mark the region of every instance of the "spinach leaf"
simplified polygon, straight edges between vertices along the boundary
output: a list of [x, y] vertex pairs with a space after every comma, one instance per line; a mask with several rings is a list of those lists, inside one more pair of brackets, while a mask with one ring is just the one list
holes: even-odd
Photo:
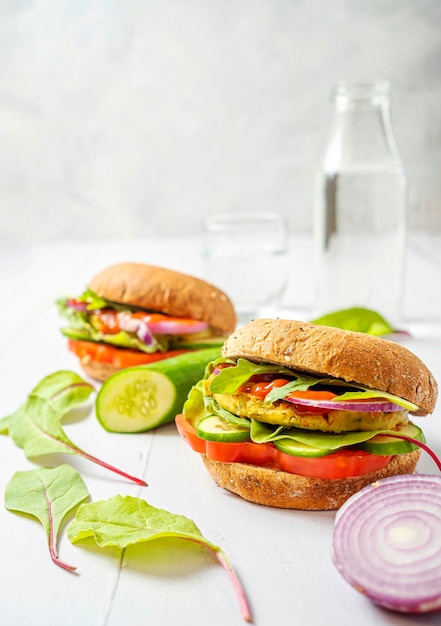
[[162, 538], [175, 538], [192, 541], [202, 546], [215, 555], [228, 574], [237, 595], [242, 615], [245, 621], [251, 622], [251, 612], [242, 586], [235, 572], [223, 551], [203, 537], [200, 531], [193, 521], [183, 516], [174, 514], [162, 509], [155, 508], [144, 500], [135, 497], [118, 495], [110, 499], [81, 505], [77, 511], [76, 518], [67, 529], [67, 535], [70, 541], [74, 543], [89, 537], [94, 539], [99, 547], [114, 546], [123, 549], [129, 546]]
[[292, 371], [280, 365], [264, 364], [257, 364], [249, 361], [243, 358], [239, 358], [235, 366], [222, 368], [218, 374], [214, 377], [210, 383], [210, 391], [213, 393], [235, 393], [240, 386], [249, 380], [251, 376], [259, 374], [276, 373], [286, 374], [292, 376]]
[[[95, 388], [92, 385], [84, 380], [77, 374], [71, 371], [65, 370], [60, 370], [45, 377], [33, 388], [29, 395], [34, 395], [45, 399], [50, 402], [59, 415], [60, 419], [69, 411], [78, 405], [86, 401]], [[22, 404], [13, 414], [3, 417], [0, 421], [0, 434], [8, 434], [10, 425], [24, 409], [26, 405]]]
[[[54, 380], [50, 378], [46, 387], [43, 382], [35, 388], [40, 395], [30, 393], [27, 400], [12, 416], [7, 417], [6, 426], [10, 436], [17, 446], [23, 449], [27, 457], [34, 457], [46, 454], [57, 453], [77, 454], [118, 474], [143, 486], [147, 485], [144, 480], [134, 477], [83, 451], [68, 438], [61, 425], [61, 420], [70, 407], [84, 400], [86, 395], [84, 387], [79, 383], [74, 387], [68, 386], [61, 390], [61, 384], [54, 384]], [[54, 392], [58, 388], [58, 393]]]
[[59, 559], [56, 545], [59, 528], [62, 521], [73, 508], [90, 496], [82, 479], [76, 470], [69, 465], [65, 464], [51, 468], [41, 468], [32, 470], [16, 472], [12, 477], [6, 487], [4, 501], [6, 509], [31, 515], [37, 518], [45, 528], [50, 555], [53, 562], [64, 569], [72, 571], [77, 568]]
[[204, 399], [205, 408], [208, 415], [211, 413], [223, 419], [227, 422], [248, 428], [250, 427], [250, 422], [249, 418], [237, 416], [221, 406], [215, 399], [207, 395]]
[[341, 329], [355, 331], [378, 336], [394, 333], [394, 331], [388, 321], [379, 313], [373, 310], [361, 307], [354, 307], [329, 313], [311, 321], [315, 324], [341, 328]]

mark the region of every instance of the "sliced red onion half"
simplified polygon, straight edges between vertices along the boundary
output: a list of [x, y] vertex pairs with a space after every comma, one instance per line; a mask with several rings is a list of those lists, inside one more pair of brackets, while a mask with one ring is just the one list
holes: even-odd
[[406, 613], [425, 613], [441, 610], [441, 477], [429, 475], [418, 475], [414, 474], [389, 477], [371, 484], [349, 498], [337, 513], [333, 535], [332, 552], [333, 563], [346, 581], [376, 604], [395, 611]]
[[318, 400], [303, 398], [299, 398], [286, 396], [284, 400], [295, 404], [332, 410], [344, 410], [362, 412], [373, 412], [377, 411], [386, 412], [402, 411], [407, 409], [388, 400], [374, 399], [369, 400], [351, 401], [325, 400]]

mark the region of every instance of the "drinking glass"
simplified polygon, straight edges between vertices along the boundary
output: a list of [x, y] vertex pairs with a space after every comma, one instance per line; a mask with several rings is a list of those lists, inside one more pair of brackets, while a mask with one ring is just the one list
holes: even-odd
[[203, 222], [205, 275], [207, 280], [224, 291], [232, 301], [238, 316], [239, 323], [245, 323], [259, 316], [264, 308], [277, 309], [287, 282], [287, 266], [288, 230], [286, 220], [275, 212], [227, 212], [208, 216]]

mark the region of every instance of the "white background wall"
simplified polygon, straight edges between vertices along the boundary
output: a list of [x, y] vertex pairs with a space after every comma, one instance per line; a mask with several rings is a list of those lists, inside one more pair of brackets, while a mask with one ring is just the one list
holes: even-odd
[[330, 89], [335, 79], [389, 78], [392, 83], [392, 113], [397, 140], [408, 171], [410, 186], [410, 227], [441, 229], [441, 1], [429, 0], [147, 0], [0, 0], [0, 239], [49, 240], [61, 237], [105, 237], [194, 232], [205, 214], [221, 210], [274, 208], [289, 217], [292, 230], [305, 231], [311, 229], [312, 177], [325, 143], [331, 119]]

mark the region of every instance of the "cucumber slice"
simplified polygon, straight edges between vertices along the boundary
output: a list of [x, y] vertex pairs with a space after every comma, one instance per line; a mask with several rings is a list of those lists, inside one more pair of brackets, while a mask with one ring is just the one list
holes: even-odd
[[[384, 455], [391, 455], [407, 453], [418, 449], [417, 445], [405, 440], [401, 440], [394, 437], [390, 437], [385, 434], [379, 434], [365, 442], [358, 444], [358, 447], [373, 454]], [[408, 423], [397, 428], [392, 431], [398, 435], [401, 434], [425, 443], [425, 438], [421, 429], [412, 423]]]
[[203, 377], [207, 364], [220, 356], [220, 349], [212, 348], [182, 354], [165, 360], [149, 364], [125, 369], [113, 375], [104, 382], [96, 398], [95, 408], [98, 421], [107, 431], [122, 433], [134, 433], [147, 431], [174, 420], [177, 414], [181, 412], [190, 389]]
[[224, 442], [239, 442], [248, 441], [250, 438], [250, 428], [243, 427], [226, 421], [215, 415], [211, 415], [199, 421], [196, 427], [196, 431], [199, 437], [206, 440]]
[[277, 448], [281, 451], [294, 456], [311, 457], [320, 457], [336, 451], [334, 449], [329, 449], [318, 448], [287, 438], [280, 438], [272, 442], [275, 446]]

